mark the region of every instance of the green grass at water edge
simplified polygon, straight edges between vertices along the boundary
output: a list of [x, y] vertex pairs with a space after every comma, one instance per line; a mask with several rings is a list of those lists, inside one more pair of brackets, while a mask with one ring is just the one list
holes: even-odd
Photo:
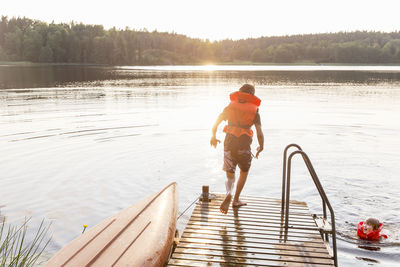
[[26, 239], [29, 219], [25, 219], [21, 226], [6, 225], [5, 218], [3, 218], [0, 228], [0, 267], [7, 266], [33, 266], [49, 243], [52, 238], [46, 238], [51, 224], [45, 225], [44, 220], [41, 223], [32, 241], [27, 241]]

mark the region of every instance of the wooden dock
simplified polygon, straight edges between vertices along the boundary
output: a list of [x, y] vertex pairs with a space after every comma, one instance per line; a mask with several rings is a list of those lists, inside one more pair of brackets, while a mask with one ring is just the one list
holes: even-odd
[[334, 266], [334, 262], [314, 220], [305, 202], [290, 201], [290, 214], [288, 238], [285, 243], [283, 239], [283, 223], [281, 219], [281, 201], [277, 199], [254, 197], [240, 197], [249, 204], [236, 209], [230, 208], [228, 214], [224, 215], [219, 211], [219, 207], [225, 195], [218, 194], [210, 201], [198, 201], [196, 206], [174, 252], [169, 261], [168, 266], [307, 266]]

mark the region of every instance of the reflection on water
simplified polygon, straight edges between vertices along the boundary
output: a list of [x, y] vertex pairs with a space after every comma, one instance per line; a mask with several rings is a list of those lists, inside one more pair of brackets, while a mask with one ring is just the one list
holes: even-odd
[[365, 65], [361, 66], [349, 65], [204, 65], [190, 66], [182, 65], [180, 66], [124, 66], [120, 67], [121, 69], [136, 70], [164, 71], [192, 71], [196, 72], [203, 71], [242, 71], [246, 72], [255, 71], [301, 71], [299, 72], [306, 71], [359, 71], [382, 72], [400, 72], [400, 66], [387, 66]]
[[247, 80], [252, 81], [258, 85], [284, 84], [353, 83], [399, 83], [400, 77], [400, 66], [216, 66], [212, 67], [194, 66], [126, 67], [74, 66], [57, 65], [45, 66], [0, 66], [0, 88], [29, 88], [52, 87], [82, 87], [82, 85], [93, 87], [113, 87], [118, 86], [122, 87], [143, 86], [184, 86], [201, 84], [205, 85], [214, 84], [228, 84], [235, 80]]
[[375, 246], [371, 245], [372, 246], [363, 245], [359, 245], [358, 247], [366, 250], [375, 251], [380, 251], [380, 247], [379, 246]]
[[[338, 234], [339, 261], [341, 266], [370, 264], [355, 257], [377, 260], [379, 266], [395, 266], [400, 259], [399, 203], [400, 141], [398, 137], [400, 123], [397, 117], [400, 111], [400, 72], [396, 70], [345, 69], [325, 70], [301, 69], [285, 71], [279, 68], [272, 70], [249, 69], [208, 70], [146, 69], [64, 66], [16, 67], [0, 67], [0, 205], [0, 216], [6, 216], [9, 221], [21, 220], [26, 216], [32, 216], [32, 223], [38, 225], [42, 218], [53, 221], [53, 240], [48, 249], [49, 256], [80, 234], [83, 223], [92, 226], [173, 181], [179, 184], [181, 212], [193, 201], [202, 185], [210, 184], [211, 191], [224, 192], [224, 175], [222, 171], [222, 146], [212, 150], [209, 145], [210, 129], [217, 116], [228, 103], [228, 94], [247, 81], [255, 81], [256, 93], [262, 100], [260, 111], [266, 141], [265, 148], [259, 160], [255, 160], [243, 194], [280, 198], [282, 150], [288, 143], [299, 143], [309, 155], [335, 211]], [[303, 164], [293, 160], [292, 198], [307, 202], [313, 212], [320, 212], [320, 200]], [[367, 245], [359, 242], [355, 235], [357, 223], [370, 215], [384, 222], [384, 231], [390, 238], [374, 245], [381, 250], [371, 251], [357, 247]], [[238, 236], [230, 237], [240, 241], [248, 238], [239, 231], [240, 221], [235, 221]], [[218, 138], [224, 138], [220, 127]], [[257, 146], [256, 140], [251, 147], [255, 150]]]

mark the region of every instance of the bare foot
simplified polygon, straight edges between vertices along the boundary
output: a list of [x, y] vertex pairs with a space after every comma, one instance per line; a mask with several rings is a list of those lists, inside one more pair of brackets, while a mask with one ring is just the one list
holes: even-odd
[[229, 210], [229, 206], [231, 202], [232, 195], [228, 194], [225, 198], [221, 205], [220, 204], [220, 209], [221, 213], [226, 214], [227, 214], [228, 210]]
[[248, 203], [238, 200], [240, 201], [236, 201], [232, 202], [232, 207], [235, 208], [242, 206], [248, 205], [246, 204]]

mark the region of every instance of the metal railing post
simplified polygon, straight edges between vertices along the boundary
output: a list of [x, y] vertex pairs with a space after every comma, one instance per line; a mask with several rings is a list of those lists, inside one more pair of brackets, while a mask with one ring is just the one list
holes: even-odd
[[[283, 169], [282, 190], [281, 220], [283, 220], [283, 214], [285, 214], [284, 234], [284, 241], [287, 241], [289, 225], [289, 215], [290, 193], [291, 166], [291, 161], [293, 157], [297, 154], [301, 154], [304, 162], [311, 176], [321, 198], [322, 199], [323, 217], [326, 222], [327, 218], [327, 213], [326, 208], [328, 208], [330, 213], [332, 232], [332, 244], [334, 265], [338, 267], [337, 254], [336, 233], [335, 218], [333, 209], [327, 197], [323, 188], [315, 171], [309, 158], [305, 152], [301, 150], [299, 146], [295, 144], [291, 144], [286, 147], [284, 151]], [[287, 149], [292, 146], [296, 146], [299, 150], [292, 152], [287, 159]], [[325, 232], [325, 241], [329, 242], [328, 234], [329, 233]], [[325, 231], [321, 231], [321, 235], [324, 240], [323, 232]]]
[[302, 150], [302, 149], [299, 145], [295, 144], [290, 144], [285, 147], [283, 155], [283, 162], [282, 187], [281, 207], [281, 221], [283, 220], [285, 203], [285, 199], [286, 183], [286, 169], [287, 157], [287, 153], [288, 149], [292, 147], [296, 147], [298, 150]]
[[285, 243], [287, 240], [288, 232], [289, 216], [289, 212], [290, 194], [290, 186], [291, 168], [291, 160], [294, 155], [295, 155], [295, 152], [292, 152], [289, 157], [288, 161], [287, 176], [286, 192], [285, 209], [285, 232], [284, 239]]

